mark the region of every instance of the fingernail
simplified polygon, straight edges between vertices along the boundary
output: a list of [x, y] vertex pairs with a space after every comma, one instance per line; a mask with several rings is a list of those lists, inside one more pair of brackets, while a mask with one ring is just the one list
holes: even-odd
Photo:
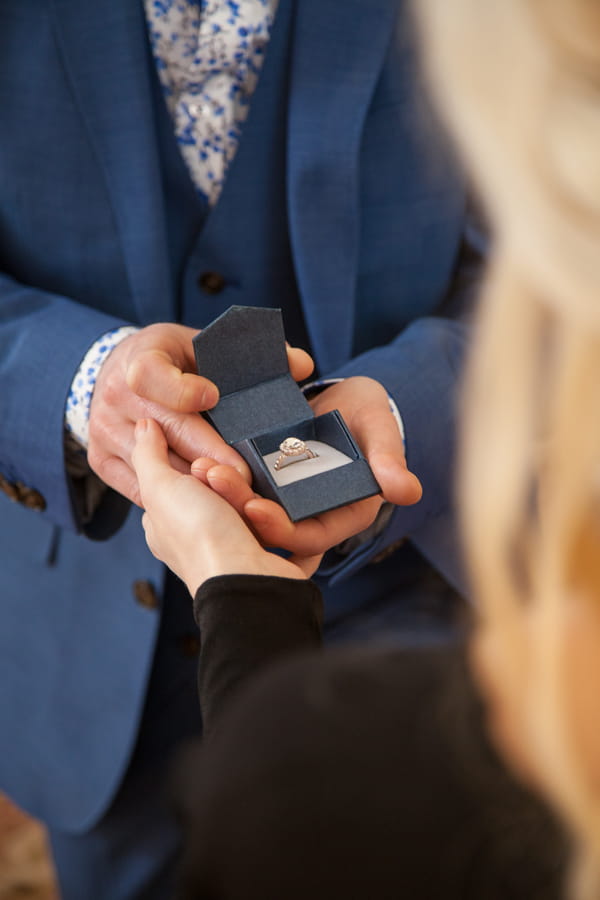
[[211, 387], [206, 387], [204, 391], [202, 403], [204, 409], [210, 409], [218, 403], [219, 399], [219, 393], [217, 388], [213, 385], [209, 386]]
[[204, 472], [211, 468], [214, 463], [214, 461], [204, 458], [194, 460], [191, 464], [191, 471], [200, 471]]
[[244, 512], [252, 521], [255, 525], [263, 525], [269, 523], [270, 517], [259, 507], [255, 507], [252, 505], [252, 501], [248, 501], [244, 507]]
[[215, 487], [219, 486], [223, 489], [229, 488], [230, 483], [226, 477], [224, 476], [222, 471], [217, 471], [214, 467], [207, 470], [206, 475], [207, 479], [211, 486]]
[[148, 419], [139, 419], [136, 423], [135, 429], [135, 433], [136, 437], [142, 435], [148, 431]]

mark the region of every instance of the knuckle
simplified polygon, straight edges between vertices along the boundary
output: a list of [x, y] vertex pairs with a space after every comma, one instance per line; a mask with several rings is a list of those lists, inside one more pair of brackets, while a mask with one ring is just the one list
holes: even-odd
[[192, 403], [194, 395], [193, 384], [191, 384], [178, 372], [174, 379], [173, 395], [176, 408], [183, 409], [189, 409]]
[[169, 446], [181, 454], [195, 458], [204, 457], [215, 458], [215, 454], [219, 454], [222, 449], [227, 446], [210, 425], [196, 413], [177, 413], [170, 415], [165, 415], [161, 422]]
[[99, 474], [99, 470], [102, 461], [100, 456], [97, 452], [91, 443], [88, 448], [87, 455], [88, 464], [93, 471], [97, 474]]
[[95, 470], [101, 465], [103, 460], [106, 456], [106, 452], [103, 448], [103, 443], [101, 438], [102, 430], [97, 422], [90, 421], [89, 438], [87, 453], [88, 464]]
[[109, 433], [108, 425], [103, 416], [99, 414], [90, 417], [89, 428], [88, 459], [92, 457], [95, 459], [107, 454], [103, 449], [106, 445]]
[[145, 362], [143, 356], [136, 356], [128, 365], [126, 373], [126, 382], [129, 389], [136, 393], [138, 393], [145, 380]]
[[187, 433], [186, 422], [184, 418], [178, 415], [166, 415], [159, 420], [168, 444], [173, 449], [179, 447], [185, 440]]
[[104, 454], [97, 451], [94, 447], [90, 446], [88, 450], [88, 462], [90, 467], [101, 480], [106, 481], [108, 465], [108, 457]]
[[122, 381], [120, 374], [112, 371], [104, 373], [104, 377], [98, 379], [94, 393], [94, 399], [96, 399], [96, 406], [100, 403], [109, 406], [118, 406], [122, 399], [123, 392], [122, 387]]

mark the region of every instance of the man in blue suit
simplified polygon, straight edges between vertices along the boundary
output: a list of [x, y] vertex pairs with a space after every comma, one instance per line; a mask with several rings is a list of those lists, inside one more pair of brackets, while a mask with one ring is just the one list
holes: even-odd
[[[0, 496], [0, 729], [11, 737], [0, 756], [0, 783], [21, 805], [48, 823], [64, 898], [111, 900], [163, 897], [170, 891], [178, 833], [163, 808], [158, 784], [174, 747], [201, 728], [195, 693], [195, 647], [189, 597], [148, 552], [135, 505], [137, 487], [129, 463], [133, 423], [140, 413], [161, 420], [180, 466], [209, 450], [222, 460], [241, 462], [191, 410], [214, 401], [210, 387], [192, 375], [190, 336], [233, 304], [282, 307], [289, 340], [311, 351], [325, 386], [314, 403], [340, 407], [362, 441], [390, 505], [362, 540], [328, 555], [322, 571], [329, 617], [338, 621], [389, 591], [402, 567], [396, 554], [379, 563], [404, 538], [458, 587], [461, 568], [453, 528], [451, 493], [455, 388], [467, 335], [461, 314], [470, 289], [464, 195], [433, 129], [426, 134], [414, 42], [402, 0], [293, 0], [174, 4], [135, 0], [23, 0], [0, 8], [0, 486], [7, 497]], [[269, 10], [268, 20], [253, 19], [256, 58], [240, 87], [250, 114], [232, 113], [234, 145], [213, 190], [185, 147], [202, 152], [202, 119], [221, 109], [220, 93], [203, 95], [215, 65], [179, 86], [186, 121], [179, 123], [168, 71], [182, 73], [164, 40], [189, 40], [162, 17], [184, 10], [176, 26], [243, 38], [232, 58], [248, 57], [248, 27], [235, 19], [253, 4]], [[404, 422], [408, 462], [423, 484], [423, 500], [414, 506], [415, 486], [397, 458], [401, 444], [388, 408], [391, 396]], [[343, 511], [327, 519], [329, 542], [348, 533]], [[326, 382], [367, 375], [368, 402], [357, 409], [355, 382]], [[359, 508], [355, 524], [360, 529], [373, 519], [373, 503]], [[289, 535], [290, 543], [308, 538], [300, 526]]]

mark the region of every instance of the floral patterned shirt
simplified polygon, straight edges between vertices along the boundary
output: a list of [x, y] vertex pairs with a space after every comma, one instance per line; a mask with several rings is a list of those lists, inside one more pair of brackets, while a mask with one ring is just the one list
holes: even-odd
[[230, 163], [236, 151], [253, 92], [257, 83], [277, 7], [278, 0], [144, 0], [152, 49], [161, 83], [181, 151], [196, 186], [212, 206], [217, 201]]

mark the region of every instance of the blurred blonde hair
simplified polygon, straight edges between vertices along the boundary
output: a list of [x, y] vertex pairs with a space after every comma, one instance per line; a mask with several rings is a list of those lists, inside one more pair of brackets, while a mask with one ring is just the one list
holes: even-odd
[[512, 654], [515, 674], [524, 607], [534, 624], [534, 650], [528, 661], [529, 681], [519, 689], [527, 692], [527, 736], [554, 802], [570, 820], [584, 848], [575, 891], [599, 897], [600, 809], [590, 797], [573, 757], [562, 694], [561, 630], [569, 600], [575, 593], [600, 603], [600, 2], [596, 0], [415, 0], [415, 11], [423, 27], [426, 65], [442, 114], [448, 121], [481, 194], [493, 227], [493, 249], [466, 383], [460, 497], [475, 592], [485, 626], [497, 630], [509, 667]]

